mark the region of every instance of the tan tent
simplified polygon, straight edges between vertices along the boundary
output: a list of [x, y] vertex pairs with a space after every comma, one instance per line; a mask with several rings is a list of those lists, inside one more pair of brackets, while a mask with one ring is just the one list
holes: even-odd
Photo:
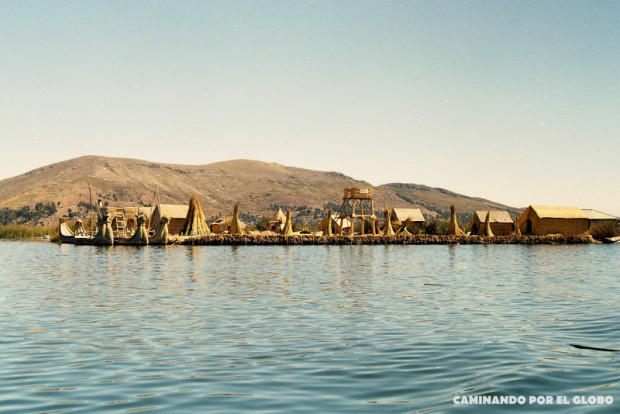
[[168, 217], [169, 221], [168, 226], [169, 234], [174, 235], [180, 234], [186, 219], [189, 209], [189, 205], [159, 204], [155, 206], [151, 219], [151, 229], [155, 229], [161, 221], [162, 216]]
[[487, 215], [489, 215], [489, 221], [491, 230], [495, 236], [511, 235], [513, 231], [514, 223], [509, 213], [503, 210], [491, 210], [489, 211], [485, 210], [483, 211], [475, 211], [471, 223], [471, 234], [477, 234], [482, 235], [481, 232], [484, 231], [483, 226]]
[[278, 211], [271, 218], [268, 223], [268, 225], [267, 229], [274, 232], [279, 233], [284, 229], [284, 226], [286, 222], [286, 217], [284, 213], [282, 212], [281, 208], [278, 208]]
[[587, 232], [589, 220], [578, 207], [565, 207], [530, 205], [518, 219], [518, 223], [521, 233], [534, 235], [561, 234], [567, 236], [583, 234]]
[[202, 236], [211, 234], [197, 196], [195, 194], [190, 198], [189, 207], [184, 224], [181, 230], [181, 234], [187, 236]]
[[451, 215], [449, 225], [447, 230], [446, 235], [453, 235], [460, 236], [464, 235], [464, 232], [459, 228], [458, 223], [456, 217], [455, 209], [454, 205], [451, 205]]

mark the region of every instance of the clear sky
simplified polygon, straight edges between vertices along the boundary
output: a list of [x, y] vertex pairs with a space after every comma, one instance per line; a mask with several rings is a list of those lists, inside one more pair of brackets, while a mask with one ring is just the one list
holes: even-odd
[[87, 154], [134, 158], [170, 163], [199, 164], [242, 158], [259, 160], [306, 168], [338, 171], [376, 185], [393, 182], [426, 184], [519, 207], [531, 204], [576, 205], [620, 215], [620, 1], [343, 1], [26, 1], [0, 0], [0, 180], [38, 167]]

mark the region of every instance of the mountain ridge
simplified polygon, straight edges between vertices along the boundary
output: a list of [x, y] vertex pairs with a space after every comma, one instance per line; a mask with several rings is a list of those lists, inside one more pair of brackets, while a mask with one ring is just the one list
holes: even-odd
[[386, 207], [420, 208], [427, 217], [446, 216], [450, 204], [454, 204], [458, 212], [464, 213], [482, 209], [504, 209], [514, 214], [518, 209], [482, 198], [463, 195], [445, 189], [410, 183], [391, 183], [374, 186], [363, 180], [357, 180], [336, 171], [320, 171], [255, 160], [237, 159], [206, 164], [192, 165], [155, 162], [137, 159], [86, 155], [33, 169], [23, 174], [0, 181], [0, 208], [19, 208], [52, 201], [58, 205], [58, 213], [46, 220], [52, 223], [58, 216], [77, 211], [79, 202], [89, 202], [89, 181], [97, 198], [110, 205], [121, 206], [154, 204], [154, 188], [159, 187], [161, 203], [186, 204], [192, 194], [196, 193], [207, 218], [230, 214], [235, 203], [240, 203], [240, 210], [251, 216], [271, 216], [279, 206], [292, 208], [296, 218], [306, 221], [322, 218], [325, 208], [341, 205], [343, 188], [352, 187], [372, 187], [376, 210]]

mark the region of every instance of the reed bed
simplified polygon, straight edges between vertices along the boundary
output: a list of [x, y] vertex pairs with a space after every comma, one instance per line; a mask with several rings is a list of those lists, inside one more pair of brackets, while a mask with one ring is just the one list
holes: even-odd
[[544, 244], [581, 244], [595, 242], [589, 235], [571, 236], [554, 235], [542, 236], [498, 236], [494, 237], [455, 235], [450, 236], [444, 235], [423, 235], [389, 236], [384, 235], [372, 236], [328, 236], [294, 235], [290, 236], [278, 235], [240, 235], [221, 234], [196, 237], [177, 237], [172, 239], [171, 244], [194, 245], [385, 245], [389, 244], [396, 245], [469, 244], [525, 244], [529, 245]]
[[8, 239], [15, 240], [19, 239], [42, 238], [49, 235], [51, 239], [57, 238], [58, 231], [57, 226], [49, 226], [45, 227], [22, 225], [8, 225], [4, 226], [0, 226], [0, 239]]

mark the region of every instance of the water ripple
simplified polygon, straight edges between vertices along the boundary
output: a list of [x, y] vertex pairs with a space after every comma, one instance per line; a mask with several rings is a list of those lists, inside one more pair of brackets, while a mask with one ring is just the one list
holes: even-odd
[[[477, 413], [479, 406], [452, 406], [454, 395], [596, 395], [617, 397], [620, 378], [619, 354], [574, 348], [568, 344], [619, 349], [617, 333], [620, 326], [616, 294], [620, 286], [619, 246], [303, 246], [193, 247], [178, 246], [137, 248], [54, 245], [50, 243], [0, 242], [0, 316], [3, 323], [0, 359], [0, 412], [187, 412], [443, 412], [449, 409]], [[615, 406], [549, 406], [544, 411], [617, 412]], [[515, 412], [524, 407], [501, 407]]]

